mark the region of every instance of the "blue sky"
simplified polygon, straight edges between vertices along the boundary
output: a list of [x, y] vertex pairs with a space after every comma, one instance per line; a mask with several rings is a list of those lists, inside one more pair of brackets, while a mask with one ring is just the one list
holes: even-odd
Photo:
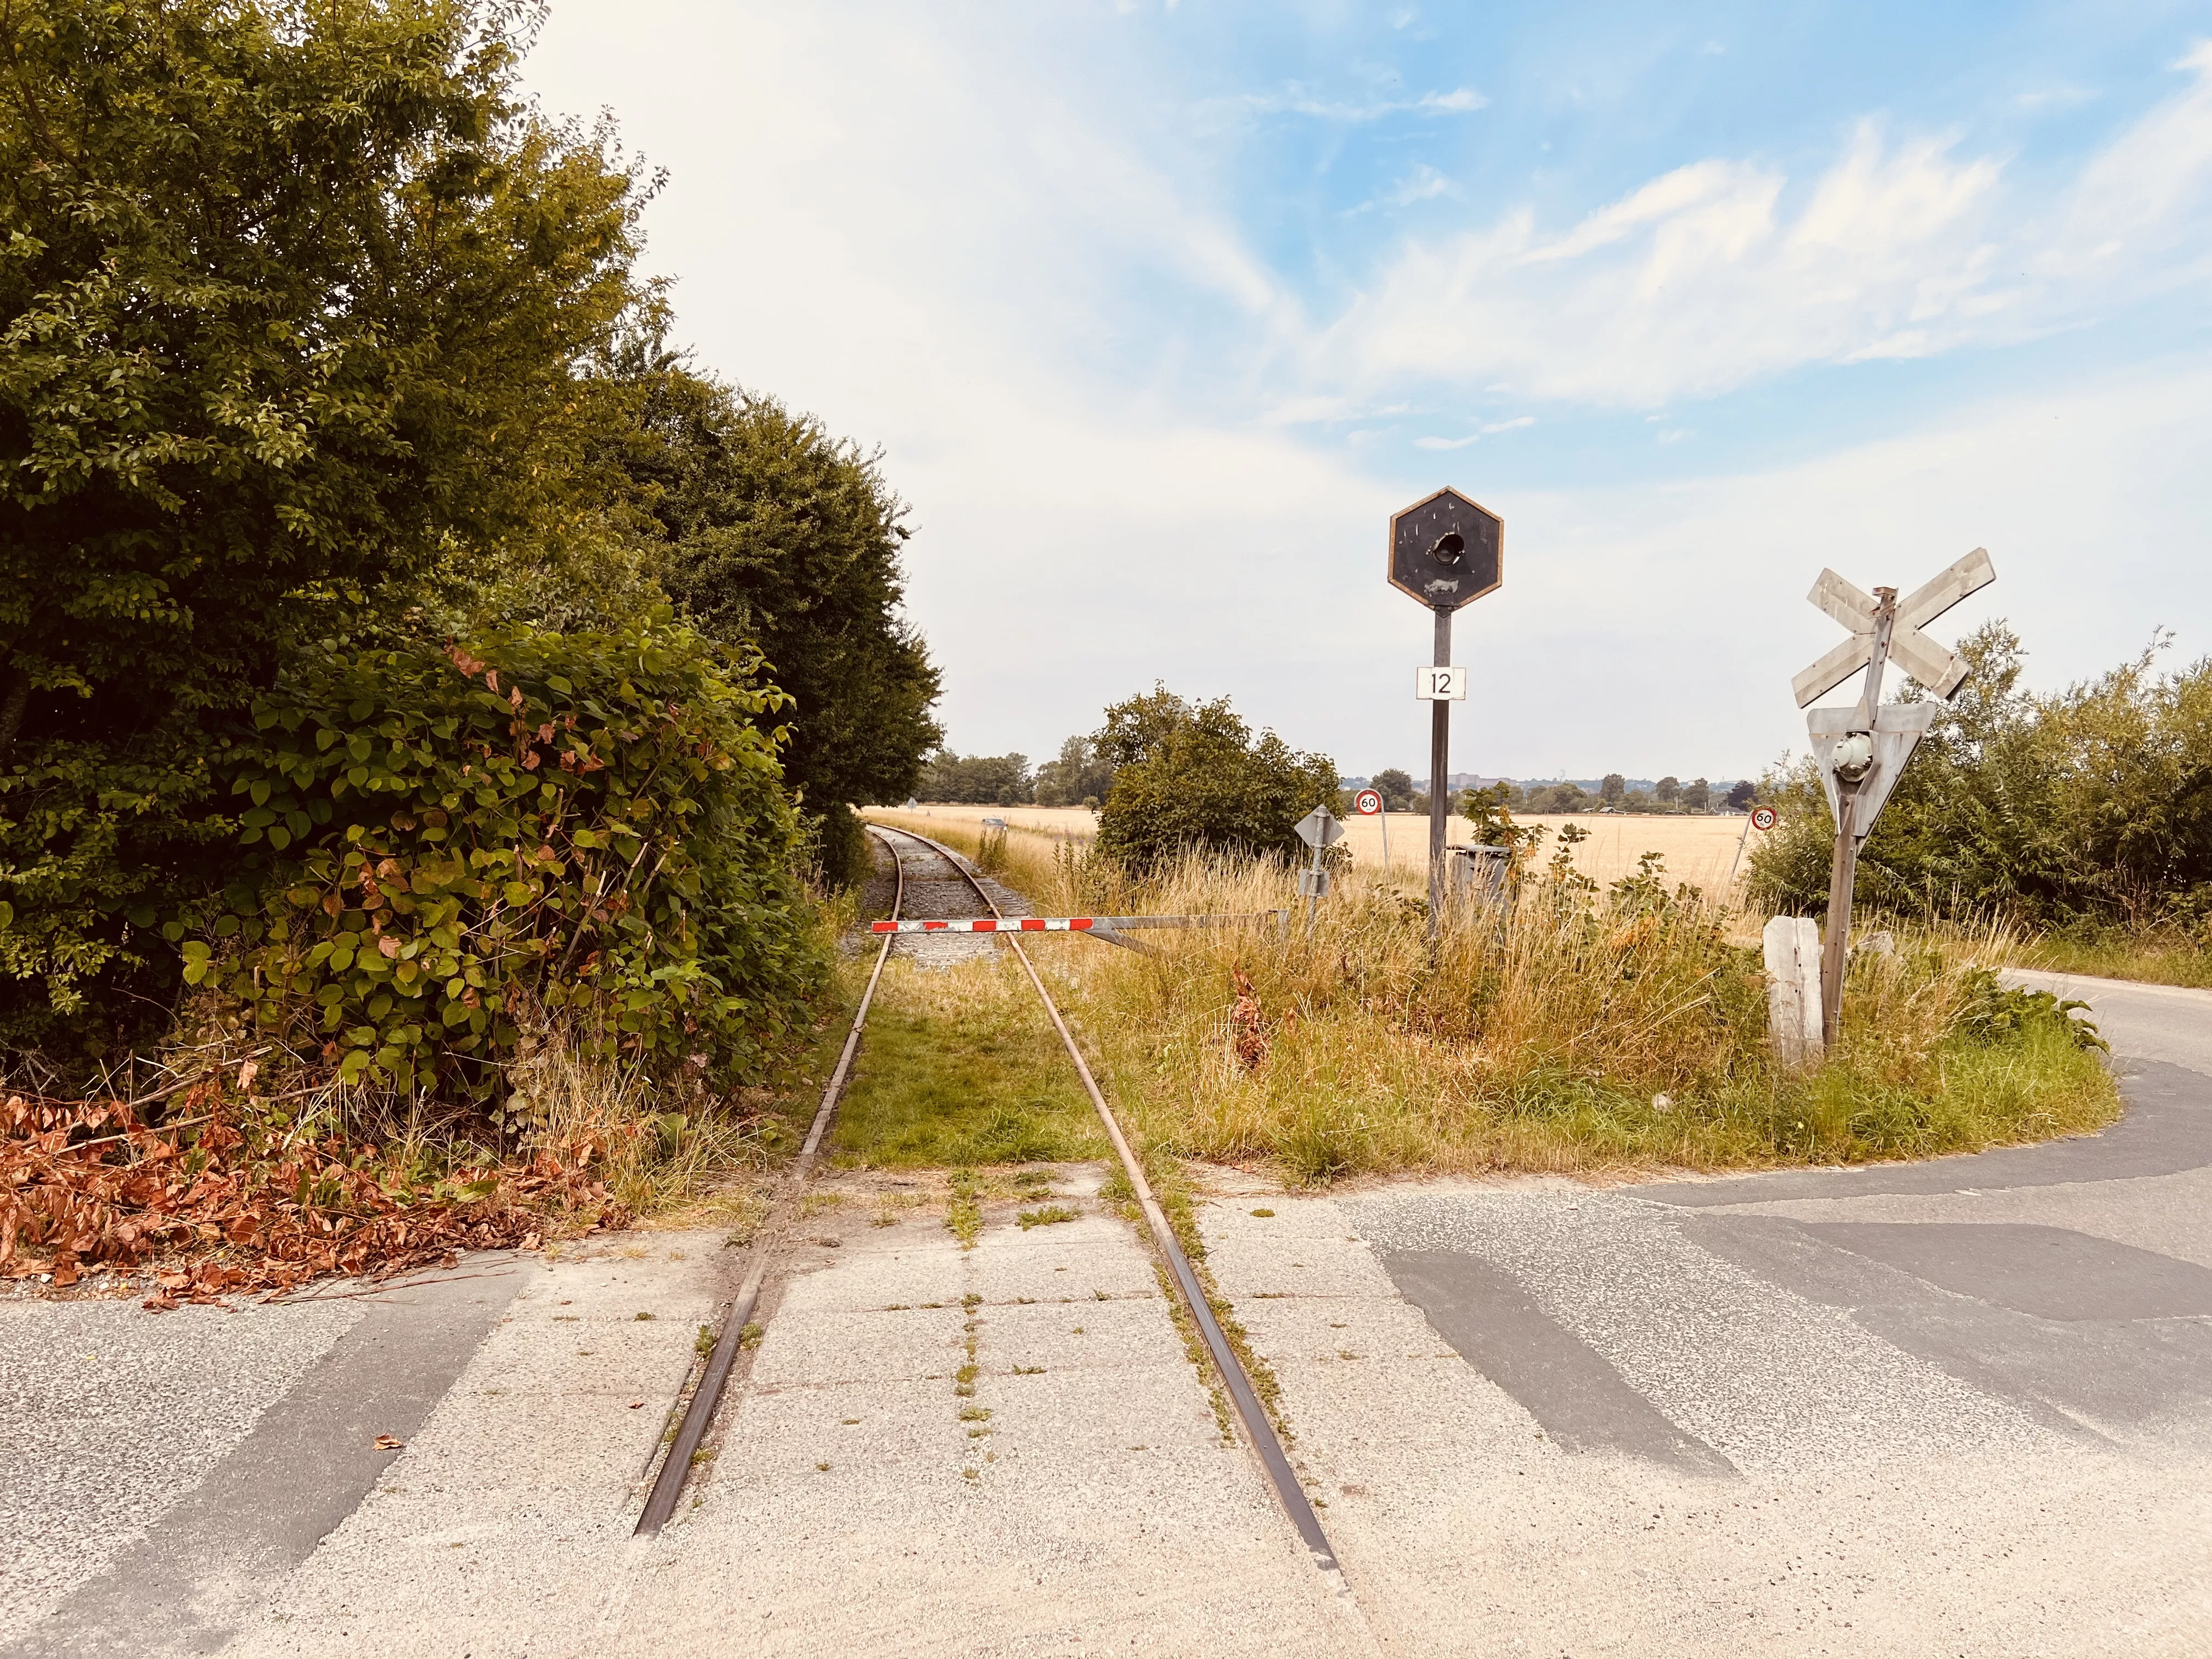
[[805, 409], [872, 447], [913, 510], [911, 607], [945, 669], [949, 739], [963, 751], [1049, 753], [1111, 700], [1153, 684], [1216, 696], [1352, 771], [1425, 765], [1425, 713], [1410, 696], [1427, 618], [1381, 580], [1388, 514], [1448, 483], [1504, 516], [1507, 584], [1460, 621], [1474, 690], [1455, 726], [1453, 766], [1522, 776], [1747, 773], [1804, 738], [1787, 679], [1836, 636], [1802, 596], [1820, 568], [1909, 587], [1977, 544], [1990, 548], [2000, 580], [1931, 630], [1942, 638], [2002, 615], [2026, 636], [2033, 681], [2051, 688], [2111, 666], [2171, 627], [2177, 661], [2212, 652], [2212, 493], [2201, 458], [2212, 437], [2212, 5], [1885, 6], [786, 5], [557, 0], [528, 75], [549, 109], [616, 113], [629, 142], [670, 176], [647, 217], [651, 265], [674, 276], [681, 336], [705, 367]]

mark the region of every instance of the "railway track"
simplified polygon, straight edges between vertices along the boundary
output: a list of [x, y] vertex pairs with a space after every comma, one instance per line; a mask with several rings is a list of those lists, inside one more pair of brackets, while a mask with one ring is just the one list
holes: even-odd
[[[639, 1534], [657, 1533], [671, 1516], [695, 1456], [711, 1424], [753, 1314], [775, 1247], [793, 1217], [848, 1084], [871, 1006], [893, 945], [904, 937], [917, 949], [991, 949], [990, 940], [1002, 937], [1018, 959], [1082, 1083], [1145, 1218], [1152, 1244], [1194, 1322], [1263, 1474], [1317, 1571], [1360, 1625], [1368, 1625], [1311, 1503], [1290, 1464], [1281, 1443], [1095, 1076], [1018, 935], [1007, 933], [967, 936], [884, 934], [852, 1024], [800, 1151], [753, 1240], [750, 1261], [636, 1526]], [[900, 919], [913, 894], [938, 919], [951, 910], [1003, 919], [1003, 913], [985, 886], [950, 848], [913, 831], [870, 824], [869, 830], [891, 854], [896, 874], [891, 919]], [[909, 881], [908, 858], [918, 851], [921, 867]]]

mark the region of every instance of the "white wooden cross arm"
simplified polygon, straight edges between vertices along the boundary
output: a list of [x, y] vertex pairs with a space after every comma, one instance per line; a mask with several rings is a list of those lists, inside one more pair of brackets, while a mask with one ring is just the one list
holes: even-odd
[[[1937, 697], [1948, 699], [1963, 681], [1966, 669], [1963, 659], [1920, 633], [1919, 629], [1995, 579], [1993, 565], [1985, 550], [1977, 549], [1899, 603], [1888, 654]], [[1850, 632], [1850, 636], [1795, 678], [1792, 689], [1801, 707], [1809, 704], [1865, 666], [1872, 658], [1875, 600], [1831, 569], [1823, 569], [1808, 599]]]

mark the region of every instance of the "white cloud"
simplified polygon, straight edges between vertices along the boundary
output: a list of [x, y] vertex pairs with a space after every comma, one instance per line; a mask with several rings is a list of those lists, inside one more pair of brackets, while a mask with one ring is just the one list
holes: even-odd
[[1652, 484], [1525, 493], [1486, 502], [1506, 518], [1507, 587], [1474, 609], [1474, 702], [1492, 699], [1490, 734], [1455, 764], [1507, 771], [1550, 769], [1557, 755], [1722, 775], [1755, 766], [1804, 735], [1788, 690], [1789, 678], [1835, 641], [1835, 627], [1802, 596], [1824, 564], [1860, 585], [1912, 586], [1978, 544], [1990, 550], [1999, 580], [1930, 629], [1947, 644], [1990, 617], [2008, 617], [2028, 646], [2030, 683], [2048, 689], [2101, 672], [2141, 647], [2159, 623], [2179, 624], [2181, 657], [2212, 653], [2212, 570], [2200, 556], [2208, 533], [2197, 475], [2212, 427], [2212, 362], [2202, 362], [1948, 413], [1943, 419], [1792, 465]]
[[1630, 406], [1717, 392], [1802, 362], [1930, 350], [1952, 343], [2002, 295], [1990, 282], [1984, 215], [1998, 171], [1993, 161], [1954, 159], [1949, 142], [1923, 138], [1891, 147], [1872, 125], [1863, 126], [1794, 214], [1784, 212], [1784, 175], [1753, 164], [1712, 159], [1669, 172], [1554, 236], [1541, 235], [1526, 210], [1458, 237], [1409, 241], [1366, 295], [1316, 344], [1316, 378], [1353, 386], [1408, 375], [1454, 382], [1503, 376], [1527, 395]]
[[2204, 43], [2176, 64], [2191, 81], [2094, 155], [2051, 205], [2006, 193], [2002, 158], [1965, 154], [1954, 135], [1887, 137], [1880, 122], [1863, 121], [1827, 168], [1802, 186], [1773, 165], [1711, 157], [1655, 178], [1559, 232], [1543, 231], [1526, 207], [1454, 234], [1414, 236], [1399, 246], [1346, 313], [1310, 343], [1308, 373], [1313, 382], [1354, 390], [1382, 382], [1506, 383], [1525, 396], [1629, 407], [1720, 393], [1803, 365], [1920, 356], [2031, 337], [2212, 272], [2212, 42]]
[[1346, 217], [1368, 213], [1379, 204], [1400, 209], [1445, 196], [1458, 197], [1462, 192], [1449, 177], [1428, 163], [1417, 163], [1409, 173], [1395, 182], [1382, 194], [1346, 210]]
[[2091, 161], [2074, 192], [2061, 229], [2045, 254], [2045, 268], [2055, 276], [2083, 275], [2125, 268], [2129, 256], [2184, 249], [2194, 255], [2181, 274], [2202, 274], [2208, 185], [2212, 185], [2212, 40], [2196, 44], [2174, 68], [2195, 73], [2194, 85], [2157, 107]]
[[1278, 91], [1210, 101], [1208, 110], [1226, 110], [1249, 116], [1292, 114], [1330, 122], [1358, 125], [1405, 113], [1435, 116], [1469, 113], [1488, 106], [1488, 97], [1464, 86], [1444, 92], [1430, 92], [1411, 99], [1373, 99], [1357, 100], [1329, 96], [1297, 82], [1290, 82]]
[[1475, 432], [1457, 439], [1427, 436], [1414, 440], [1416, 447], [1432, 450], [1455, 450], [1472, 445], [1484, 437], [1530, 427], [1536, 423], [1534, 416], [1524, 416], [1480, 426]]

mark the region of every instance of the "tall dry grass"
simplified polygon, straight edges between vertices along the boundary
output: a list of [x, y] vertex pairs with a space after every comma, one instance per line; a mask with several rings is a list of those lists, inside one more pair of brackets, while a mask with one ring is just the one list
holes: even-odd
[[[1593, 1171], [1663, 1165], [1706, 1169], [1926, 1156], [2096, 1128], [2118, 1110], [2112, 1079], [2057, 1020], [2028, 1018], [1995, 1035], [1969, 1017], [1993, 989], [1972, 970], [2001, 963], [2014, 946], [2002, 933], [1901, 934], [1894, 954], [1856, 957], [1846, 988], [1844, 1042], [1818, 1066], [1784, 1068], [1770, 1048], [1756, 921], [1646, 869], [1602, 889], [1561, 863], [1525, 872], [1510, 907], [1455, 908], [1431, 955], [1423, 906], [1395, 883], [1345, 874], [1309, 932], [1285, 869], [1195, 856], [1142, 884], [1084, 851], [1015, 831], [1006, 838], [1003, 878], [1049, 912], [1242, 913], [1293, 908], [1291, 926], [1144, 933], [1145, 956], [1066, 938], [1038, 950], [1133, 1121], [1152, 1141], [1184, 1156], [1228, 1161], [1270, 1160], [1305, 1182], [1374, 1170]], [[1236, 1016], [1239, 974], [1250, 988], [1243, 1022], [1266, 1052], [1255, 1065]]]

